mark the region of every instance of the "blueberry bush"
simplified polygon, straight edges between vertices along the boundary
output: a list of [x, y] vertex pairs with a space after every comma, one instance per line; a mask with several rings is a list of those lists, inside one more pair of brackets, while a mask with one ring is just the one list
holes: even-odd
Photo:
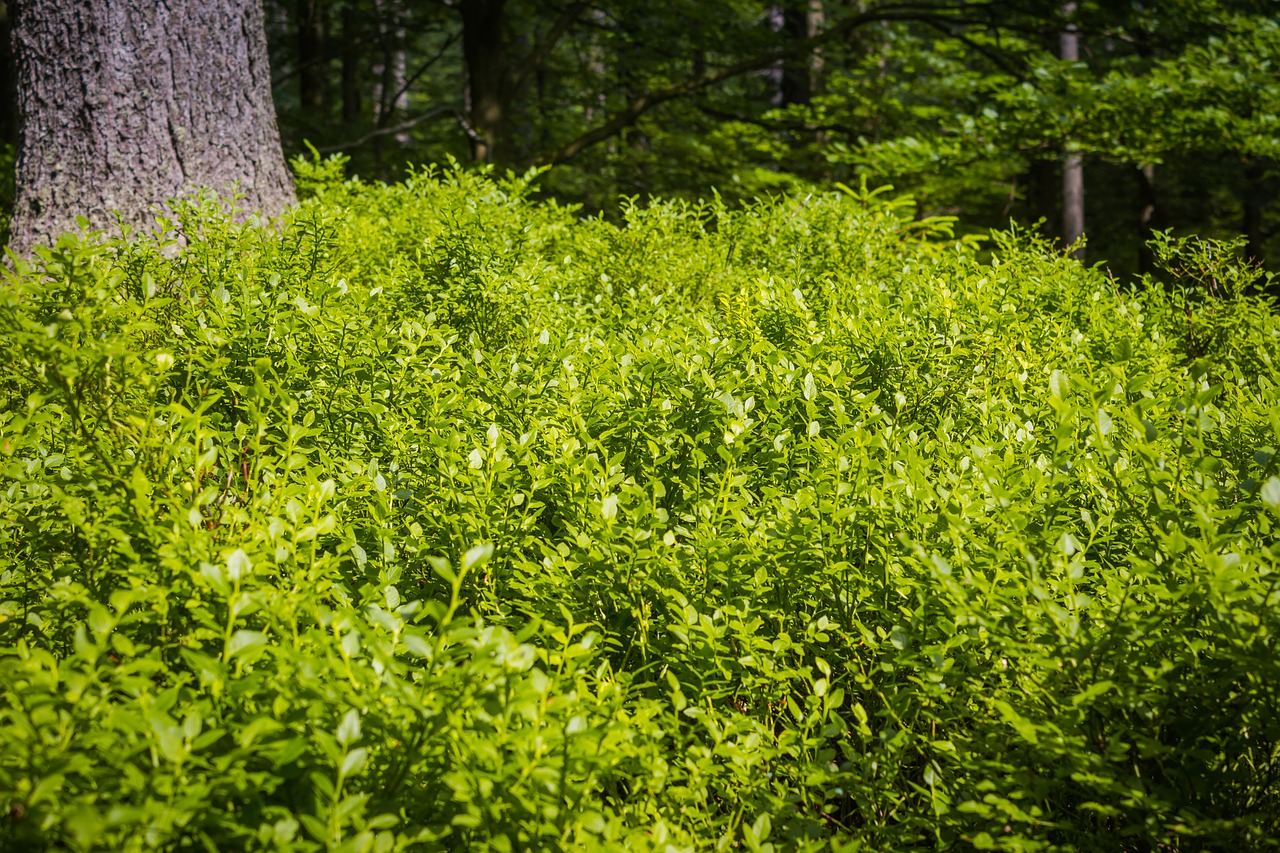
[[624, 202], [619, 224], [529, 198], [534, 178], [429, 169], [391, 187], [343, 180], [336, 160], [297, 163], [304, 200], [278, 227], [239, 223], [211, 202], [180, 207], [160, 237], [71, 237], [9, 272], [0, 299], [0, 847], [7, 850], [898, 850], [911, 848], [1085, 851], [1268, 849], [1280, 840], [1280, 496], [1279, 324], [1231, 245], [1161, 238], [1162, 278], [1127, 288], [1019, 233], [957, 241], [945, 219], [918, 219], [910, 201], [854, 188], [747, 205]]

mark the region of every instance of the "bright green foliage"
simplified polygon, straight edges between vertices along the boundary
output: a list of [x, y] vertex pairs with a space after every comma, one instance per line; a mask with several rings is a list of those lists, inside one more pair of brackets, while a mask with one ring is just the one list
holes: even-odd
[[1225, 246], [1164, 242], [1170, 284], [1133, 293], [1019, 235], [1003, 235], [985, 255], [902, 202], [847, 189], [729, 211], [719, 206], [628, 206], [619, 226], [524, 200], [529, 180], [427, 172], [392, 187], [334, 183], [336, 170], [312, 163], [300, 183], [311, 196], [279, 231], [232, 225], [211, 207], [180, 215], [186, 246], [65, 241], [0, 292], [5, 398], [0, 430], [0, 844], [11, 850], [792, 849], [893, 850], [921, 847], [1023, 850], [1262, 849], [1280, 837], [1280, 623], [1277, 323]]

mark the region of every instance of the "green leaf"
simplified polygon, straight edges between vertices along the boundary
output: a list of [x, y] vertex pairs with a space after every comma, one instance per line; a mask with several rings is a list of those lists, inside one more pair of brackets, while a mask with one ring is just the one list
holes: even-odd
[[231, 660], [243, 652], [266, 645], [269, 639], [265, 633], [244, 629], [240, 629], [233, 634], [227, 645], [227, 660]]
[[346, 747], [358, 741], [361, 736], [360, 718], [357, 710], [351, 709], [344, 716], [336, 732], [336, 738], [339, 744]]
[[421, 658], [425, 658], [429, 659], [432, 655], [432, 647], [428, 640], [418, 634], [410, 632], [407, 632], [402, 635], [401, 639], [409, 653]]
[[475, 546], [468, 550], [464, 556], [462, 561], [463, 571], [469, 571], [481, 567], [487, 563], [492, 558], [493, 552], [493, 545], [488, 543], [484, 543]]
[[368, 755], [367, 749], [362, 747], [350, 751], [344, 757], [340, 769], [340, 774], [345, 777], [357, 774], [364, 768]]
[[1061, 400], [1065, 399], [1069, 392], [1069, 381], [1067, 375], [1059, 370], [1055, 369], [1050, 373], [1049, 388], [1051, 397]]
[[1263, 484], [1260, 495], [1264, 504], [1273, 510], [1280, 511], [1280, 477], [1271, 477]]
[[1026, 741], [1034, 745], [1039, 743], [1040, 737], [1036, 726], [1016, 711], [1010, 703], [997, 699], [993, 703], [1003, 719]]
[[227, 577], [234, 582], [248, 576], [252, 569], [252, 563], [250, 559], [243, 549], [237, 548], [227, 556], [226, 560], [227, 570]]

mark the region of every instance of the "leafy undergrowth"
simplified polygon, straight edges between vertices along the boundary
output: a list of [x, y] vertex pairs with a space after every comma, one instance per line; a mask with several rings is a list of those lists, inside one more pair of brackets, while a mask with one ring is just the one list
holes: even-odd
[[1280, 327], [1222, 246], [1164, 241], [1170, 283], [1130, 291], [1015, 234], [983, 251], [947, 238], [946, 222], [913, 220], [909, 204], [851, 191], [729, 210], [658, 203], [628, 208], [621, 227], [524, 200], [528, 181], [432, 171], [390, 188], [339, 182], [313, 164], [301, 176], [311, 195], [278, 231], [231, 224], [211, 206], [180, 214], [186, 246], [73, 240], [18, 270], [0, 295], [4, 403], [0, 421], [0, 845], [15, 850], [779, 849], [1238, 850], [1273, 846], [1280, 835], [1280, 701], [1276, 351]]

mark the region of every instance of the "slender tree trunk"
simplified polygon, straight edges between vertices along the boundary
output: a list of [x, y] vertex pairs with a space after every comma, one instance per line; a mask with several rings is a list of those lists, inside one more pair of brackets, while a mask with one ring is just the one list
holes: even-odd
[[1244, 183], [1241, 197], [1242, 209], [1241, 229], [1246, 239], [1245, 253], [1250, 260], [1260, 265], [1265, 262], [1264, 251], [1265, 235], [1263, 217], [1263, 206], [1268, 198], [1264, 188], [1265, 171], [1261, 162], [1256, 158], [1251, 157], [1246, 162], [1244, 170]]
[[328, 70], [326, 66], [327, 28], [326, 11], [323, 0], [297, 0], [299, 81], [300, 104], [305, 115], [314, 120], [322, 119], [328, 103]]
[[[407, 87], [407, 53], [405, 47], [405, 28], [401, 25], [396, 27], [393, 36], [394, 48], [390, 55], [383, 78], [383, 109], [380, 115], [380, 124], [385, 127], [393, 124], [407, 113], [409, 103]], [[401, 148], [409, 143], [411, 137], [405, 132], [397, 132], [391, 137]]]
[[[1074, 245], [1085, 233], [1084, 218], [1084, 194], [1083, 161], [1082, 155], [1077, 152], [1070, 152], [1063, 159], [1063, 241], [1066, 246]], [[1083, 260], [1085, 256], [1084, 246], [1078, 246], [1071, 255], [1079, 260]]]
[[1154, 258], [1149, 245], [1153, 233], [1157, 227], [1157, 195], [1155, 177], [1155, 166], [1147, 163], [1137, 170], [1139, 185], [1139, 206], [1138, 227], [1139, 231], [1138, 274], [1149, 274], [1155, 271]]
[[20, 254], [75, 226], [75, 216], [84, 214], [94, 228], [111, 226], [116, 210], [127, 225], [147, 226], [161, 202], [206, 186], [222, 194], [238, 191], [245, 207], [275, 216], [294, 200], [291, 178], [285, 165], [272, 103], [261, 0], [28, 0], [17, 5], [14, 23], [20, 134], [17, 162], [17, 194], [10, 245]]
[[467, 111], [472, 131], [472, 158], [478, 162], [492, 162], [498, 156], [507, 117], [508, 79], [507, 57], [503, 38], [502, 15], [506, 0], [461, 0], [459, 7], [463, 28], [462, 40], [466, 78]]
[[[785, 85], [786, 77], [786, 62], [780, 59], [769, 67], [762, 70], [761, 75], [769, 82], [772, 92], [771, 105], [777, 107], [785, 106], [785, 100], [787, 96]], [[782, 6], [770, 6], [766, 12], [765, 21], [771, 33], [785, 35], [788, 23], [786, 9]]]
[[[590, 97], [584, 107], [584, 119], [587, 126], [593, 126], [599, 118], [607, 115], [608, 70], [605, 47], [598, 38], [593, 40], [586, 49], [586, 65], [591, 85], [595, 90], [594, 95]], [[609, 25], [607, 16], [602, 10], [592, 10], [591, 15], [592, 21], [603, 33]], [[700, 58], [705, 61], [702, 54], [698, 52], [695, 56], [695, 68]]]
[[406, 92], [402, 90], [406, 73], [405, 43], [405, 32], [399, 0], [376, 0], [375, 5], [378, 15], [379, 60], [373, 68], [376, 81], [374, 94], [376, 123], [381, 127], [389, 126], [398, 113], [403, 111], [407, 104]]
[[[821, 95], [823, 90], [825, 63], [822, 47], [815, 47], [809, 52], [807, 64], [807, 72], [809, 81], [810, 97]], [[826, 16], [824, 0], [808, 0], [806, 14], [806, 34], [808, 38], [815, 38], [821, 34], [826, 24]]]
[[1027, 199], [1030, 210], [1030, 216], [1043, 221], [1040, 233], [1048, 239], [1056, 239], [1061, 232], [1060, 206], [1061, 196], [1061, 182], [1057, 162], [1049, 160], [1035, 160], [1030, 163], [1027, 179], [1028, 188]]
[[360, 34], [356, 10], [348, 3], [343, 7], [341, 15], [342, 38], [341, 61], [341, 82], [342, 118], [344, 123], [351, 124], [359, 121], [362, 110], [360, 62], [361, 56], [358, 49]]
[[[380, 128], [389, 127], [407, 108], [408, 100], [404, 85], [406, 77], [404, 10], [401, 0], [375, 0], [379, 46], [379, 61], [372, 67], [376, 82], [373, 95], [375, 125]], [[384, 161], [385, 136], [379, 136], [373, 142], [374, 158], [380, 173], [385, 177], [391, 177]], [[408, 140], [407, 133], [397, 133], [391, 138], [402, 147]]]
[[11, 145], [16, 145], [18, 140], [18, 126], [16, 80], [16, 70], [12, 47], [12, 19], [11, 4], [0, 0], [0, 142]]
[[[782, 106], [810, 106], [815, 96], [822, 93], [824, 59], [821, 47], [813, 46], [797, 56], [793, 61], [784, 65], [781, 89]], [[820, 35], [825, 22], [824, 0], [790, 0], [785, 10], [786, 19], [784, 27], [789, 38], [799, 43]], [[797, 143], [823, 145], [827, 137], [824, 130], [812, 130], [799, 133]], [[822, 174], [825, 180], [831, 180], [829, 165]]]
[[[1085, 233], [1083, 157], [1079, 152], [1072, 151], [1069, 146], [1063, 160], [1062, 196], [1063, 202], [1063, 239], [1065, 245], [1070, 246], [1076, 243]], [[1064, 60], [1074, 62], [1079, 60], [1079, 35], [1074, 19], [1077, 8], [1077, 2], [1065, 2], [1061, 8], [1066, 24], [1060, 36], [1060, 57]], [[1084, 247], [1079, 247], [1071, 254], [1082, 261], [1085, 253]]]
[[[823, 58], [820, 50], [815, 48], [806, 54], [784, 64], [782, 70], [779, 101], [782, 106], [810, 104], [814, 95], [820, 90]], [[782, 11], [781, 29], [790, 40], [801, 41], [815, 37], [821, 30], [825, 18], [823, 0], [790, 0]]]

